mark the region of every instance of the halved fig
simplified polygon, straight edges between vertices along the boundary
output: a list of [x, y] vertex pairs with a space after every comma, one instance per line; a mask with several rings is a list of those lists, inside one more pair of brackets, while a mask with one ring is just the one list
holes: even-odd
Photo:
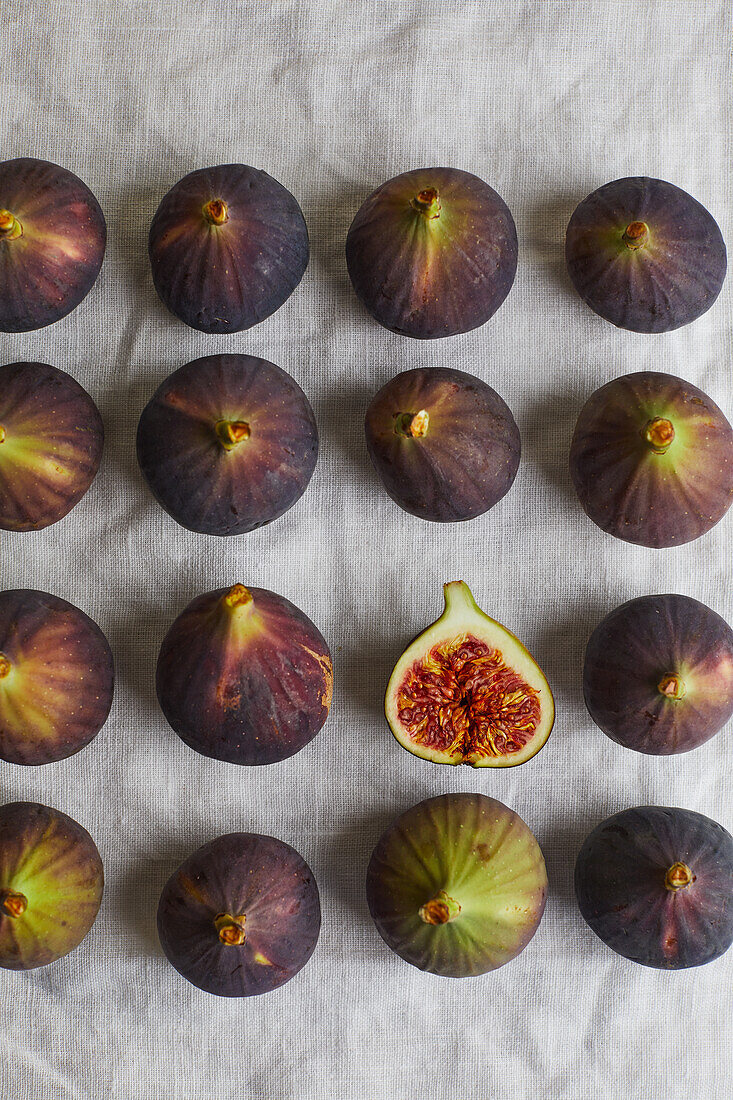
[[112, 703], [114, 676], [112, 652], [106, 638], [95, 622], [75, 606], [56, 596], [34, 590], [11, 590], [0, 593], [0, 758], [20, 765], [40, 765], [66, 758], [81, 750], [95, 737], [106, 720]]
[[493, 507], [511, 488], [519, 465], [521, 449], [520, 433], [510, 410], [498, 393], [478, 377], [456, 369], [435, 367], [403, 371], [384, 385], [370, 402], [365, 419], [366, 440], [370, 457], [390, 497], [407, 512], [434, 522], [455, 522], [473, 519]]
[[717, 298], [725, 278], [727, 262], [725, 245], [720, 229], [709, 211], [685, 191], [663, 180], [644, 177], [630, 177], [612, 181], [594, 191], [575, 209], [566, 231], [566, 259], [568, 271], [579, 295], [595, 312], [618, 327], [645, 333], [666, 332], [690, 323], [707, 311]]
[[186, 744], [203, 755], [240, 765], [262, 765], [280, 761], [296, 753], [313, 739], [325, 723], [331, 703], [333, 676], [329, 647], [312, 621], [288, 600], [272, 591], [235, 584], [195, 598], [179, 615], [164, 638], [157, 662], [156, 685], [159, 702], [167, 721]]
[[137, 457], [141, 469], [155, 498], [174, 520], [190, 530], [224, 537], [247, 533], [280, 517], [300, 499], [309, 483], [317, 461], [319, 438], [313, 410], [303, 390], [287, 372], [267, 360], [247, 355], [225, 354], [204, 357], [185, 364], [163, 381], [142, 412], [137, 431]]
[[479, 767], [509, 767], [525, 763], [546, 744], [554, 723], [554, 701], [547, 680], [532, 656], [511, 632], [481, 611], [464, 581], [454, 581], [444, 585], [445, 609], [441, 617], [410, 644], [394, 667], [386, 692], [385, 713], [392, 732], [400, 744], [414, 754], [435, 763]]
[[292, 193], [265, 172], [237, 162], [193, 171], [177, 182], [163, 198], [150, 226], [149, 253], [155, 287], [162, 301], [174, 315], [193, 328], [209, 333], [224, 333], [245, 330], [270, 316], [285, 302], [301, 280], [309, 259], [308, 233], [302, 211]]
[[250, 833], [233, 833], [219, 837], [195, 851], [175, 871], [163, 889], [156, 919], [161, 945], [172, 966], [193, 985], [213, 995], [224, 997], [243, 997], [267, 993], [293, 978], [308, 963], [318, 941], [321, 919], [319, 891], [311, 869], [295, 849], [274, 837]]
[[106, 223], [99, 204], [90, 190], [75, 174], [53, 163], [32, 158], [20, 158], [0, 163], [0, 331], [25, 332], [52, 324], [70, 313], [90, 291], [100, 271], [106, 246]]
[[604, 618], [591, 635], [586, 650], [583, 674], [584, 699], [593, 721], [616, 743], [646, 754], [665, 755], [690, 751], [712, 738], [733, 715], [733, 631], [719, 615], [692, 597], [676, 594], [643, 596], [621, 605]]
[[79, 502], [89, 489], [100, 465], [104, 440], [104, 429], [97, 406], [87, 392], [67, 373], [49, 365], [36, 362], [19, 362], [0, 367], [0, 528], [13, 531], [39, 530], [61, 520]]
[[675, 970], [703, 965], [721, 956], [733, 944], [733, 838], [719, 823], [694, 811], [673, 807], [645, 806], [620, 811], [602, 822], [587, 837], [578, 856], [575, 869], [575, 891], [581, 914], [598, 937], [616, 953], [640, 964], [658, 969]]
[[661, 372], [644, 371], [616, 378], [594, 392], [580, 411], [571, 443], [569, 465], [574, 486], [584, 511], [602, 530], [622, 540], [654, 548], [682, 545], [703, 535], [723, 517], [733, 502], [733, 429], [720, 408], [708, 395], [684, 379]]
[[417, 968], [448, 977], [468, 977], [494, 970], [515, 958], [527, 945], [539, 926], [544, 910], [548, 883], [545, 863], [539, 844], [523, 820], [500, 801], [480, 794], [452, 793], [427, 799], [402, 813], [382, 836], [372, 854], [367, 873], [367, 901], [378, 932], [393, 951]]
[[516, 226], [508, 206], [493, 188], [473, 174], [446, 166], [407, 171], [385, 182], [364, 200], [349, 229], [346, 244], [346, 258], [349, 275], [356, 293], [372, 316], [387, 329], [413, 338], [428, 339], [445, 337], [471, 330], [487, 322], [502, 304], [514, 283], [518, 252]]
[[52, 963], [77, 947], [93, 925], [101, 903], [104, 881], [102, 861], [93, 839], [79, 823], [58, 810], [37, 803], [18, 802], [0, 806], [0, 967], [13, 970], [28, 970]]

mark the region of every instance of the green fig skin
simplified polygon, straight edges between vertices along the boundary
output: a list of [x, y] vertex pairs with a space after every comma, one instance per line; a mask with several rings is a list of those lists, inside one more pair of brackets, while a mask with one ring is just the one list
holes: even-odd
[[381, 936], [394, 952], [416, 968], [449, 977], [467, 977], [485, 973], [508, 963], [524, 949], [537, 930], [544, 911], [547, 889], [545, 861], [536, 839], [521, 818], [499, 801], [480, 794], [451, 793], [428, 799], [405, 811], [384, 833], [373, 852], [367, 872], [366, 890], [370, 913]]
[[311, 958], [319, 936], [321, 915], [318, 887], [310, 867], [293, 848], [276, 838], [250, 833], [231, 833], [217, 838], [190, 855], [173, 874], [162, 891], [157, 920], [160, 943], [171, 965], [195, 986], [215, 996], [235, 998], [258, 995], [272, 991], [292, 979]]
[[453, 168], [437, 167], [404, 172], [381, 185], [363, 202], [348, 231], [346, 246], [347, 269], [355, 292], [372, 316], [388, 330], [417, 339], [435, 339], [462, 333], [481, 326], [493, 316], [508, 295], [515, 278], [518, 252], [516, 228], [507, 204], [489, 185], [473, 174]]
[[93, 926], [101, 903], [104, 881], [102, 861], [94, 841], [82, 826], [62, 812], [36, 803], [18, 802], [0, 806], [0, 967], [12, 970], [29, 970], [52, 963], [75, 949]]
[[89, 188], [73, 173], [53, 163], [32, 158], [19, 158], [0, 163], [0, 331], [17, 333], [38, 329], [56, 322], [71, 312], [90, 291], [100, 271], [106, 246], [106, 223], [99, 204]]
[[371, 401], [366, 414], [365, 427], [368, 452], [389, 496], [404, 510], [428, 521], [455, 522], [470, 520], [488, 511], [509, 491], [515, 479], [521, 455], [521, 442], [518, 427], [507, 405], [493, 389], [476, 376], [451, 368], [421, 368], [402, 372], [384, 385]]
[[641, 597], [627, 602], [608, 614], [593, 632], [586, 648], [583, 675], [584, 698], [590, 715], [603, 732], [620, 745], [650, 755], [669, 755], [693, 750], [714, 737], [733, 716], [733, 632], [726, 622], [707, 606], [685, 595], [668, 594]]
[[30, 766], [42, 765], [69, 757], [88, 745], [105, 723], [112, 704], [114, 685], [113, 657], [107, 640], [95, 622], [75, 606], [56, 596], [32, 590], [11, 590], [0, 593], [0, 759], [16, 764]]
[[667, 332], [692, 322], [708, 310], [718, 297], [726, 275], [727, 261], [725, 245], [719, 227], [707, 209], [685, 191], [665, 181], [644, 177], [631, 177], [614, 181], [597, 189], [575, 208], [567, 229], [565, 250], [568, 273], [581, 298], [598, 314], [616, 326], [641, 333]]
[[39, 530], [63, 519], [88, 491], [99, 469], [104, 441], [104, 429], [99, 411], [89, 394], [67, 373], [49, 365], [35, 362], [19, 362], [0, 367], [0, 529], [15, 531]]
[[704, 965], [722, 955], [733, 943], [733, 838], [720, 824], [696, 812], [673, 807], [643, 806], [622, 811], [601, 822], [587, 837], [576, 860], [575, 891], [581, 914], [598, 937], [616, 953], [632, 961], [656, 969], [675, 970]]
[[267, 590], [236, 585], [197, 597], [178, 616], [162, 642], [156, 669], [156, 688], [161, 708], [171, 727], [191, 749], [211, 758], [242, 765], [265, 765], [288, 758], [306, 746], [323, 727], [331, 706], [333, 678], [331, 655], [325, 640], [311, 620], [287, 599]]
[[579, 414], [570, 448], [570, 472], [576, 492], [586, 514], [604, 531], [620, 539], [655, 549], [684, 544], [700, 537], [721, 520], [733, 502], [733, 429], [721, 410], [709, 396], [687, 381], [665, 373], [644, 371], [614, 379], [593, 393]]

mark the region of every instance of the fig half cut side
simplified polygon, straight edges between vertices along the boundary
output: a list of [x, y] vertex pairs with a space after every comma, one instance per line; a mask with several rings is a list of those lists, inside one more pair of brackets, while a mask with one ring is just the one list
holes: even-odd
[[401, 814], [379, 839], [368, 866], [366, 890], [370, 912], [380, 934], [390, 948], [413, 966], [446, 977], [470, 977], [494, 970], [515, 958], [535, 935], [544, 911], [548, 884], [544, 858], [538, 842], [524, 821], [513, 811], [496, 799], [474, 793], [450, 793], [424, 800]]
[[30, 970], [53, 962], [73, 950], [87, 934], [96, 919], [103, 893], [103, 866], [97, 847], [88, 832], [76, 821], [60, 811], [37, 803], [17, 802], [0, 806], [0, 967], [13, 970]]
[[596, 627], [587, 644], [583, 674], [583, 688], [586, 705], [593, 720], [609, 738], [627, 748], [651, 755], [668, 755], [693, 750], [713, 737], [733, 717], [733, 632], [723, 618], [701, 602], [684, 595], [666, 594], [638, 597], [611, 611]]
[[512, 767], [531, 759], [545, 745], [554, 724], [554, 700], [545, 676], [528, 651], [510, 631], [481, 611], [463, 580], [444, 584], [445, 609], [441, 617], [410, 643], [392, 671], [385, 698], [385, 716], [396, 739], [407, 751], [432, 762], [451, 765], [466, 764], [475, 767]]

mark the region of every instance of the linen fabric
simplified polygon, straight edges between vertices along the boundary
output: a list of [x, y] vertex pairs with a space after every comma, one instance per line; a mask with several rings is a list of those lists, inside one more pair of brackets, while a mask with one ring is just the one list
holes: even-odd
[[[657, 337], [616, 330], [581, 303], [565, 274], [562, 239], [571, 211], [592, 189], [620, 176], [645, 174], [672, 181], [704, 203], [731, 242], [731, 4], [652, 0], [625, 2], [370, 0], [363, 2], [124, 0], [4, 0], [0, 107], [3, 157], [43, 157], [75, 171], [96, 193], [109, 223], [108, 252], [97, 285], [76, 311], [47, 330], [0, 337], [0, 361], [40, 360], [68, 370], [98, 401], [108, 435], [101, 472], [88, 495], [63, 522], [36, 533], [0, 533], [0, 584], [55, 592], [91, 614], [111, 639], [118, 682], [111, 717], [94, 743], [74, 758], [36, 769], [0, 764], [2, 801], [30, 799], [58, 807], [90, 829], [105, 862], [106, 892], [98, 922], [80, 948], [57, 964], [26, 974], [0, 971], [0, 1092], [17, 1100], [490, 1100], [695, 1100], [733, 1095], [732, 953], [699, 970], [663, 974], [614, 956], [583, 923], [574, 901], [571, 874], [583, 838], [603, 817], [628, 806], [655, 804], [693, 808], [731, 828], [732, 726], [689, 756], [643, 757], [610, 742], [587, 717], [580, 688], [583, 653], [591, 629], [620, 602], [647, 593], [686, 592], [733, 621], [730, 515], [698, 542], [662, 552], [627, 545], [602, 533], [584, 515], [571, 487], [566, 460], [576, 415], [591, 391], [617, 375], [648, 368], [678, 374], [701, 387], [731, 416], [732, 278], [711, 310], [691, 326]], [[551, 891], [541, 929], [522, 955], [496, 973], [451, 981], [417, 971], [389, 952], [370, 921], [363, 887], [369, 854], [385, 826], [408, 805], [444, 791], [481, 791], [513, 807], [536, 834], [546, 854]], [[284, 517], [252, 534], [225, 540], [185, 532], [156, 505], [135, 465], [135, 429], [141, 410], [162, 379], [189, 359], [222, 351], [261, 355], [291, 372], [313, 402], [321, 435], [320, 460], [307, 494]], [[235, 581], [276, 590], [308, 613], [332, 645], [336, 688], [331, 715], [319, 738], [291, 760], [255, 770], [196, 756], [166, 725], [153, 692], [156, 654], [170, 622], [195, 595]], [[344, 242], [351, 218], [370, 191], [401, 170], [450, 165], [477, 173], [501, 194], [516, 217], [520, 246], [518, 277], [508, 299], [486, 327], [445, 341], [417, 342], [380, 329], [355, 298], [345, 273]], [[385, 726], [381, 695], [404, 644], [442, 612], [442, 582], [465, 579], [481, 607], [516, 633], [540, 662], [556, 695], [556, 729], [540, 754], [516, 771], [435, 767], [401, 750]], [[325, 916], [320, 941], [308, 967], [278, 992], [242, 1001], [217, 1000], [190, 986], [168, 965], [156, 940], [155, 915], [161, 887], [184, 856], [219, 834], [238, 830], [268, 833], [293, 845], [313, 867]], [[304, 210], [311, 238], [311, 263], [299, 288], [278, 312], [248, 332], [212, 337], [187, 329], [155, 296], [147, 260], [147, 230], [162, 195], [193, 168], [239, 161], [265, 169], [293, 192]], [[386, 496], [367, 459], [362, 422], [370, 396], [399, 370], [432, 364], [466, 369], [490, 383], [513, 409], [524, 451], [514, 488], [490, 513], [468, 524], [432, 525], [405, 514]]]

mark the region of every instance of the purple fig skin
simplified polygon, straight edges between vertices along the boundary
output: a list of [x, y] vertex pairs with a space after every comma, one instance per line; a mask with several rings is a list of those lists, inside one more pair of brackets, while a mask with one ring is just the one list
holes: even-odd
[[423, 368], [402, 372], [382, 387], [369, 404], [364, 423], [369, 456], [390, 497], [407, 512], [433, 522], [458, 522], [475, 518], [493, 507], [513, 486], [522, 450], [519, 430], [508, 406], [490, 386], [469, 373], [449, 368]]
[[678, 808], [647, 806], [625, 810], [611, 816], [594, 829], [583, 844], [575, 866], [575, 892], [582, 916], [600, 939], [617, 954], [648, 967], [670, 970], [701, 966], [721, 956], [733, 943], [733, 838], [720, 824], [698, 813]]
[[721, 617], [701, 602], [683, 595], [670, 594], [641, 597], [627, 602], [610, 613], [593, 631], [586, 650], [583, 677], [585, 703], [594, 722], [616, 743], [646, 754], [667, 755], [693, 750], [713, 737], [733, 717], [733, 631]]
[[613, 181], [596, 190], [578, 205], [569, 222], [566, 238], [566, 261], [569, 275], [581, 298], [598, 314], [616, 326], [637, 332], [652, 333], [670, 331], [694, 321], [711, 307], [719, 293], [726, 275], [727, 260], [725, 245], [719, 228], [709, 211], [686, 192], [665, 181], [643, 177], [631, 177]]
[[28, 590], [8, 590], [0, 594], [0, 758], [11, 763], [36, 766], [64, 759], [78, 752], [92, 741], [104, 724], [111, 708], [114, 686], [114, 670], [112, 654], [106, 638], [95, 622], [75, 606], [60, 598], [43, 592]]
[[347, 269], [356, 294], [374, 318], [389, 331], [419, 339], [434, 339], [466, 332], [482, 325], [494, 315], [509, 293], [516, 275], [518, 248], [515, 223], [505, 202], [489, 185], [471, 173], [452, 168], [438, 167], [408, 171], [385, 182], [364, 201], [349, 228], [346, 244]]
[[42, 529], [64, 518], [88, 491], [99, 469], [104, 443], [104, 429], [99, 410], [87, 392], [66, 372], [43, 363], [21, 362], [0, 367], [0, 528], [12, 531], [25, 531]]
[[[733, 429], [721, 410], [709, 396], [684, 379], [660, 372], [641, 372], [614, 379], [594, 392], [580, 412], [570, 448], [570, 473], [583, 510], [603, 531], [623, 540], [656, 549], [688, 543], [706, 533], [724, 516], [733, 501]], [[647, 439], [652, 424], [669, 432], [666, 438]]]
[[0, 332], [23, 332], [42, 328], [59, 320], [75, 309], [90, 291], [100, 271], [106, 247], [106, 223], [99, 204], [89, 188], [73, 173], [50, 162], [29, 158], [19, 158], [0, 163]]
[[266, 993], [286, 983], [306, 965], [315, 948], [320, 930], [321, 914], [318, 888], [310, 867], [294, 849], [276, 838], [250, 833], [234, 833], [222, 836], [194, 852], [169, 879], [160, 898], [157, 921], [161, 945], [172, 966], [193, 985], [213, 995], [224, 997], [245, 997]]
[[[138, 463], [155, 498], [179, 525], [196, 532], [220, 536], [245, 534], [279, 518], [299, 500], [308, 486], [316, 464], [319, 445], [317, 424], [309, 401], [292, 376], [271, 362], [248, 355], [215, 355], [192, 361], [171, 374], [160, 386], [142, 412], [137, 433]], [[221, 436], [221, 426], [228, 424], [247, 432], [237, 443]]]
[[299, 285], [309, 260], [308, 233], [300, 206], [289, 191], [265, 172], [240, 164], [228, 164], [193, 171], [175, 184], [163, 199], [152, 221], [149, 236], [149, 255], [156, 292], [169, 310], [190, 327], [209, 333], [236, 332], [250, 328], [275, 312]]
[[304, 748], [322, 728], [330, 709], [333, 678], [331, 656], [326, 642], [311, 620], [287, 599], [267, 590], [236, 585], [197, 597], [179, 615], [163, 640], [157, 663], [156, 686], [160, 706], [169, 724], [187, 745], [204, 756], [241, 765], [265, 765], [285, 759]]
[[18, 802], [0, 806], [0, 967], [12, 970], [29, 970], [52, 963], [76, 948], [94, 924], [101, 902], [104, 885], [102, 861], [93, 839], [82, 826], [62, 812], [36, 803]]
[[510, 962], [527, 946], [540, 924], [546, 903], [547, 881], [545, 862], [538, 842], [522, 819], [500, 801], [480, 794], [451, 793], [424, 800], [401, 814], [384, 833], [374, 849], [367, 872], [366, 891], [370, 912], [379, 933], [393, 952], [415, 967], [444, 977], [463, 978], [486, 973]]

